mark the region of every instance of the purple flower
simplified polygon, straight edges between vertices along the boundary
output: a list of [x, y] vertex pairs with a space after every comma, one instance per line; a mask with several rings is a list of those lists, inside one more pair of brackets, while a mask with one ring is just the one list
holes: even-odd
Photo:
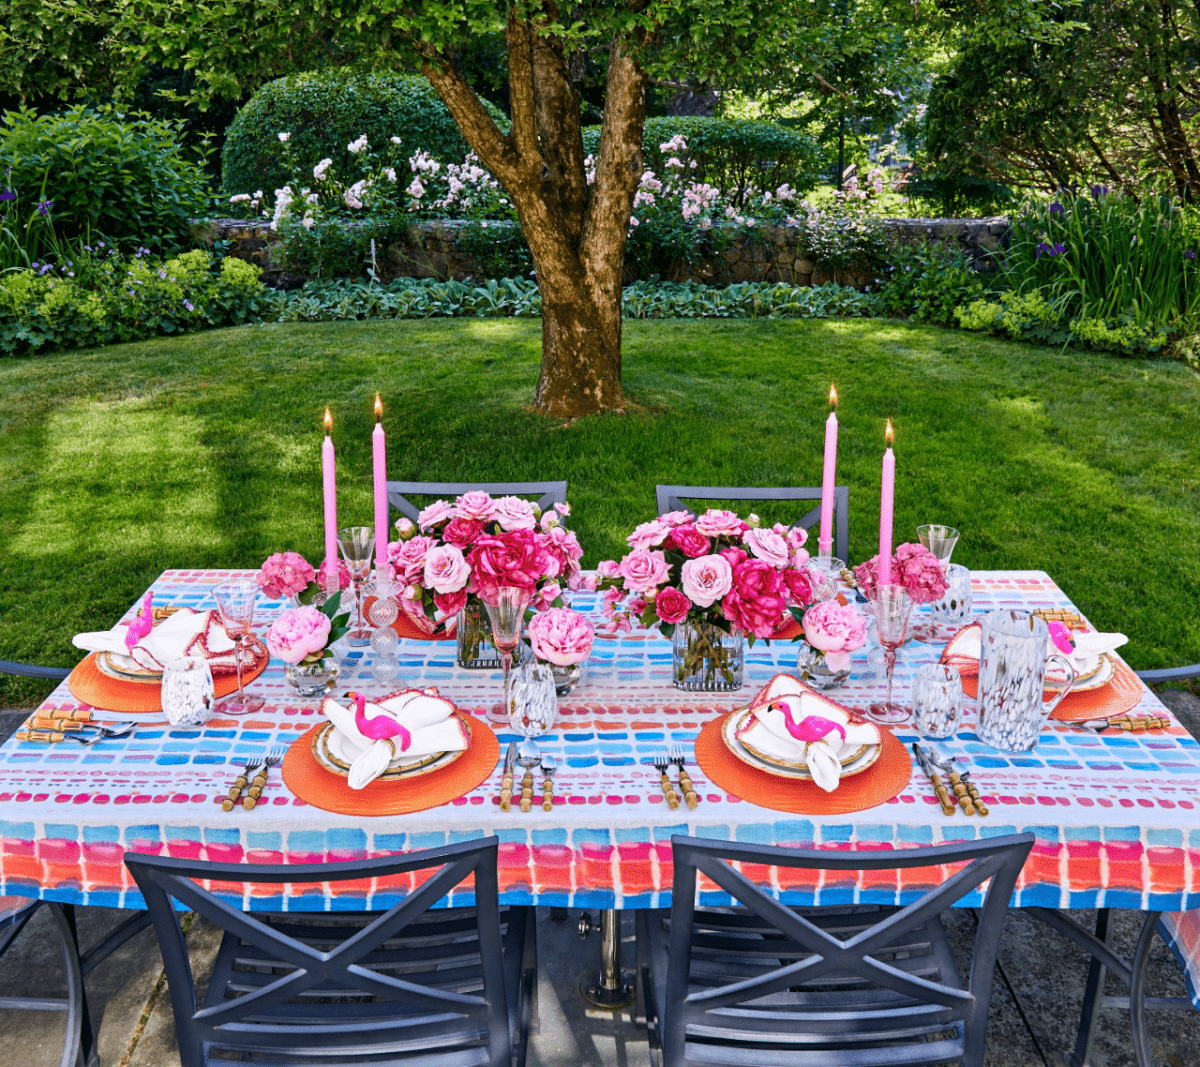
[[14, 191], [10, 189], [6, 189], [2, 192], [0, 192], [0, 202], [16, 200], [16, 195]]
[[194, 305], [190, 302], [184, 299], [184, 306], [188, 312], [194, 311]]
[[1100, 185], [1098, 184], [1093, 186], [1091, 191], [1094, 199], [1098, 200], [1102, 196], [1107, 195], [1109, 191], [1109, 187], [1105, 185]]
[[1063, 214], [1065, 210], [1062, 204], [1056, 201], [1049, 205], [1049, 214]]
[[1043, 241], [1036, 246], [1036, 258], [1041, 258], [1044, 253], [1050, 250], [1050, 246]]
[[1191, 259], [1196, 259], [1196, 252], [1192, 250], [1187, 250], [1184, 254], [1186, 258]]
[[1059, 242], [1055, 242], [1051, 251], [1051, 255], [1058, 255], [1066, 253], [1066, 248], [1065, 244]]
[[53, 200], [46, 200], [42, 201], [37, 205], [37, 209], [41, 215], [48, 216], [51, 208], [53, 207]]

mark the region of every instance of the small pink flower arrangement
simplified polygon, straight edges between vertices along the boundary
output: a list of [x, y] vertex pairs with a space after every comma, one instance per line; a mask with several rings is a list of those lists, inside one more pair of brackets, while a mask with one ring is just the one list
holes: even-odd
[[[295, 597], [302, 603], [309, 603], [324, 587], [326, 568], [324, 561], [317, 571], [299, 553], [291, 552], [274, 553], [261, 565], [257, 580], [259, 587], [269, 597], [276, 599]], [[351, 580], [349, 570], [344, 561], [338, 559], [339, 590], [343, 590], [349, 586]]]
[[594, 636], [594, 625], [580, 613], [571, 609], [553, 608], [547, 611], [537, 613], [529, 623], [527, 631], [533, 652], [541, 660], [563, 667], [575, 665], [587, 659], [592, 647]]
[[[892, 561], [892, 573], [893, 581], [903, 585], [915, 604], [931, 603], [941, 598], [948, 588], [948, 582], [939, 562], [923, 545], [911, 543], [903, 543], [897, 548]], [[874, 598], [878, 575], [879, 554], [854, 569], [860, 591], [869, 599]]]
[[340, 593], [335, 595], [320, 608], [308, 605], [287, 609], [274, 621], [267, 635], [266, 644], [272, 656], [289, 664], [314, 664], [331, 653], [330, 646], [346, 633], [347, 625], [334, 623], [340, 600]]
[[820, 602], [809, 608], [803, 616], [803, 626], [805, 638], [811, 646], [824, 653], [827, 666], [834, 671], [841, 671], [849, 668], [851, 659], [850, 653], [862, 647], [866, 639], [866, 624], [862, 616], [850, 605], [843, 605], [835, 599]]
[[789, 606], [806, 606], [813, 598], [808, 572], [807, 531], [778, 524], [766, 528], [755, 515], [744, 519], [729, 510], [711, 509], [697, 517], [686, 511], [673, 512], [639, 525], [627, 539], [631, 551], [620, 560], [602, 561], [597, 568], [597, 589], [603, 591], [602, 612], [608, 620], [602, 629], [609, 634], [632, 630], [632, 619], [645, 628], [657, 625], [665, 636], [672, 636], [675, 626], [685, 621], [715, 625], [724, 630], [738, 629], [750, 639], [771, 637], [786, 616]]
[[576, 535], [562, 524], [570, 509], [565, 503], [543, 513], [536, 505], [515, 496], [494, 498], [482, 490], [471, 490], [451, 502], [439, 500], [420, 511], [416, 524], [405, 518], [395, 523], [399, 540], [388, 544], [388, 557], [394, 578], [402, 584], [406, 609], [433, 622], [435, 633], [473, 600], [494, 601], [499, 586], [516, 585], [531, 591], [535, 611], [543, 612], [562, 605], [563, 589], [589, 589], [591, 581], [583, 576], [580, 564], [583, 552]]

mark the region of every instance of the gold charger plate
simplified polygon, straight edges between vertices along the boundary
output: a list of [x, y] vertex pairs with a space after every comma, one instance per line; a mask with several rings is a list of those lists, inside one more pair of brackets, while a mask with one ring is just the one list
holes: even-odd
[[[722, 728], [722, 737], [729, 751], [742, 762], [756, 769], [781, 776], [812, 780], [811, 773], [805, 764], [795, 763], [764, 754], [739, 739], [735, 734], [752, 710], [748, 707], [735, 712], [727, 717]], [[869, 769], [882, 755], [882, 744], [871, 745], [862, 745], [850, 758], [842, 761], [841, 778], [850, 777]]]
[[[375, 780], [390, 781], [410, 780], [442, 769], [463, 756], [467, 749], [432, 754], [414, 761], [400, 763], [394, 760], [387, 770]], [[327, 722], [313, 738], [312, 747], [314, 758], [326, 769], [343, 777], [348, 777], [350, 765], [343, 754], [334, 753], [329, 739], [336, 733], [332, 723]], [[469, 747], [471, 734], [470, 725], [456, 714], [460, 727], [466, 735]]]

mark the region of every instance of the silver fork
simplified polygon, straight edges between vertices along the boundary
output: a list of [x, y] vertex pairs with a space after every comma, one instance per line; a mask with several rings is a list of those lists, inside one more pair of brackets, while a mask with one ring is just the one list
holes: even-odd
[[252, 810], [258, 803], [266, 783], [269, 769], [281, 761], [286, 751], [286, 746], [276, 745], [270, 751], [263, 762], [262, 768], [255, 776], [251, 784], [246, 798], [243, 803], [244, 810]]
[[250, 773], [260, 766], [262, 760], [257, 757], [251, 757], [246, 761], [243, 772], [239, 775], [230, 789], [227, 797], [222, 803], [223, 811], [230, 812], [246, 786]]
[[660, 773], [662, 790], [670, 809], [675, 810], [679, 804], [679, 799], [668, 772], [670, 761], [667, 755], [656, 755], [651, 759], [654, 766]]
[[679, 785], [684, 794], [684, 798], [689, 809], [695, 809], [698, 804], [698, 797], [686, 769], [686, 761], [682, 746], [673, 743], [670, 747], [670, 762], [678, 768]]

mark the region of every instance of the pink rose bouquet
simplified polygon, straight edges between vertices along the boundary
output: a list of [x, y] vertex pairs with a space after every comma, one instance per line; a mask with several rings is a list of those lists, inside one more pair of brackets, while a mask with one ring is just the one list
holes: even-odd
[[515, 496], [495, 498], [481, 490], [471, 490], [451, 502], [439, 499], [420, 511], [417, 522], [402, 519], [395, 524], [400, 539], [388, 545], [388, 559], [395, 579], [404, 587], [404, 610], [428, 620], [433, 633], [444, 629], [458, 612], [473, 602], [494, 601], [500, 585], [517, 585], [529, 590], [539, 612], [563, 605], [563, 590], [588, 587], [581, 568], [582, 549], [574, 532], [566, 528], [562, 519], [571, 510], [564, 504], [542, 514], [536, 505]]
[[[293, 552], [274, 553], [261, 566], [257, 579], [258, 585], [268, 597], [279, 599], [294, 597], [302, 604], [310, 603], [324, 587], [326, 569], [324, 561], [316, 571], [300, 554]], [[339, 590], [350, 586], [350, 573], [344, 561], [338, 559]]]
[[266, 644], [272, 656], [288, 664], [315, 663], [331, 653], [330, 646], [346, 633], [348, 626], [334, 622], [340, 599], [340, 593], [335, 595], [319, 608], [309, 605], [287, 609], [274, 621], [267, 635]]
[[583, 662], [590, 653], [594, 636], [594, 626], [581, 613], [570, 609], [553, 608], [536, 614], [528, 626], [528, 635], [533, 652], [539, 659], [560, 666], [570, 666]]
[[803, 617], [803, 625], [806, 641], [815, 648], [825, 653], [826, 662], [830, 669], [836, 671], [846, 670], [850, 665], [851, 652], [864, 646], [866, 639], [866, 624], [862, 616], [851, 606], [841, 604], [835, 599], [821, 602], [809, 608]]
[[742, 631], [751, 640], [772, 637], [792, 607], [803, 608], [812, 602], [812, 584], [807, 569], [806, 532], [779, 524], [766, 528], [754, 515], [745, 520], [729, 510], [711, 509], [698, 517], [680, 510], [639, 525], [627, 539], [631, 551], [620, 560], [603, 560], [598, 566], [596, 588], [604, 593], [601, 608], [608, 621], [601, 628], [611, 634], [630, 631], [633, 621], [644, 627], [658, 626], [665, 636], [672, 636], [675, 626], [686, 621]]
[[[915, 604], [931, 603], [941, 598], [948, 588], [948, 582], [937, 559], [922, 545], [911, 543], [903, 543], [897, 548], [892, 560], [892, 579], [905, 587]], [[879, 554], [854, 569], [860, 591], [869, 599], [874, 598], [878, 577]]]

